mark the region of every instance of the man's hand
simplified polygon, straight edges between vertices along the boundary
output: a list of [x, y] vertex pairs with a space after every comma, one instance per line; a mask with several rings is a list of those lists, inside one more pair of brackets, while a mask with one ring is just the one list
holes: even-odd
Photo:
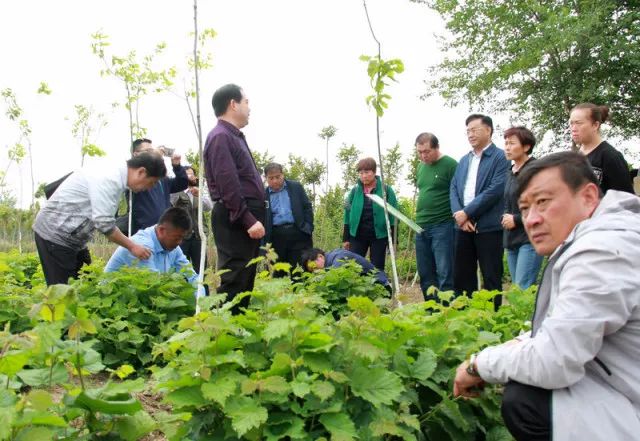
[[469, 233], [476, 232], [476, 226], [470, 220], [466, 220], [468, 221], [465, 221], [461, 227], [460, 227], [462, 231], [469, 232]]
[[252, 225], [247, 231], [248, 235], [253, 239], [261, 239], [265, 234], [265, 230], [263, 224], [259, 221], [258, 221]]
[[458, 226], [460, 227], [469, 219], [467, 215], [464, 211], [465, 210], [459, 210], [453, 214], [453, 216]]
[[199, 188], [196, 186], [191, 186], [193, 187], [189, 187], [189, 193], [193, 195], [194, 197], [198, 197], [199, 193]]
[[344, 241], [342, 245], [343, 249], [348, 250], [350, 250], [350, 242], [348, 241]]
[[129, 250], [137, 259], [142, 260], [147, 260], [151, 255], [151, 251], [147, 248], [140, 245], [134, 243]]
[[457, 368], [454, 383], [454, 387], [453, 391], [454, 397], [463, 396], [461, 397], [471, 398], [479, 396], [479, 391], [475, 389], [484, 387], [484, 381], [478, 376], [473, 376], [467, 373], [466, 369], [469, 363], [468, 361], [465, 361]]
[[515, 228], [515, 224], [514, 217], [512, 214], [503, 214], [501, 222], [503, 229], [507, 230], [511, 230]]
[[181, 161], [181, 155], [177, 153], [174, 153], [171, 158], [171, 162], [173, 166], [175, 166], [180, 165]]

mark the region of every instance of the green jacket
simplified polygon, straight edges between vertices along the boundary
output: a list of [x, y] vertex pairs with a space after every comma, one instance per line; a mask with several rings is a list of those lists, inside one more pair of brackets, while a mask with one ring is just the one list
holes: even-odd
[[[359, 181], [350, 191], [345, 204], [344, 221], [347, 230], [352, 237], [356, 236], [363, 208], [364, 200], [363, 184]], [[378, 239], [387, 237], [386, 225], [384, 215], [384, 209], [376, 204], [372, 203], [374, 223], [375, 235]], [[390, 205], [396, 208], [398, 207], [396, 196], [392, 188], [386, 184], [387, 201]], [[383, 194], [380, 177], [376, 176], [376, 187], [373, 193], [383, 198]], [[389, 220], [392, 228], [395, 220], [393, 216], [389, 214]]]

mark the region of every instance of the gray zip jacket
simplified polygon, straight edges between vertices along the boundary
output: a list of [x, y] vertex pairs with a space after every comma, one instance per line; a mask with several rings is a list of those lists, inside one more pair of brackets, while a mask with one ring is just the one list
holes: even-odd
[[59, 245], [78, 251], [86, 247], [96, 229], [107, 236], [116, 228], [115, 221], [115, 216], [120, 200], [126, 189], [128, 169], [126, 165], [115, 168], [102, 165], [75, 171], [62, 183], [38, 214], [32, 228], [42, 238]]
[[552, 429], [554, 441], [607, 441], [640, 439], [640, 275], [640, 198], [627, 193], [610, 190], [590, 218], [577, 225], [566, 240], [551, 256], [539, 289], [531, 336], [514, 345], [503, 345], [486, 348], [477, 356], [477, 367], [482, 378], [489, 383], [505, 383], [510, 380], [552, 390]]

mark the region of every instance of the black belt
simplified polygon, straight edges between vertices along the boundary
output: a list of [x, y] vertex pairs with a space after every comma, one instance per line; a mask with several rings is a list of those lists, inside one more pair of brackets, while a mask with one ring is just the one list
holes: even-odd
[[287, 224], [274, 225], [274, 228], [290, 228], [295, 226], [295, 224], [291, 223], [285, 223]]

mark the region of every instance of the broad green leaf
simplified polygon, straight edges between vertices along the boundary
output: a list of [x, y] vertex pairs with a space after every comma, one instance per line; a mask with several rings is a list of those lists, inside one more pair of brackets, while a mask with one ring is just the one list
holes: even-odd
[[29, 359], [29, 354], [24, 351], [9, 351], [3, 355], [0, 359], [0, 373], [11, 377], [17, 374], [27, 363]]
[[33, 411], [25, 410], [20, 418], [14, 423], [16, 427], [21, 427], [29, 425], [38, 425], [60, 427], [67, 427], [67, 423], [64, 419], [57, 415], [51, 414], [47, 412]]
[[12, 405], [11, 407], [0, 407], [0, 440], [6, 440], [10, 438], [11, 434], [11, 430], [14, 421], [16, 417], [16, 413], [15, 409]]
[[430, 349], [424, 349], [419, 355], [415, 362], [411, 366], [412, 376], [419, 380], [426, 380], [434, 373], [437, 366], [437, 358], [435, 353]]
[[328, 371], [330, 372], [325, 372], [323, 373], [325, 377], [334, 381], [341, 384], [344, 383], [348, 382], [349, 380], [348, 376], [342, 372], [334, 371]]
[[26, 427], [20, 430], [15, 438], [15, 441], [46, 441], [53, 440], [55, 435], [51, 429], [44, 427]]
[[295, 381], [291, 382], [291, 387], [293, 392], [297, 397], [302, 398], [310, 393], [311, 391], [310, 385], [307, 383], [299, 381]]
[[53, 405], [53, 400], [50, 394], [44, 390], [40, 390], [36, 389], [31, 391], [27, 396], [27, 400], [36, 411], [45, 411]]
[[458, 403], [447, 398], [444, 398], [439, 408], [443, 414], [447, 416], [453, 423], [457, 427], [465, 432], [468, 432], [472, 429], [470, 425], [468, 420], [464, 417], [460, 410]]
[[259, 427], [267, 421], [268, 416], [267, 409], [261, 406], [254, 400], [248, 397], [236, 397], [229, 400], [224, 409], [225, 414], [231, 419], [231, 423], [233, 428], [240, 437], [244, 435], [250, 430]]
[[349, 441], [357, 438], [357, 435], [355, 426], [348, 414], [340, 413], [335, 413], [331, 414], [324, 414], [320, 416], [319, 420], [330, 433], [332, 441]]
[[506, 427], [502, 426], [495, 426], [489, 430], [486, 435], [486, 441], [513, 441], [514, 438], [512, 437]]
[[205, 405], [206, 403], [201, 390], [200, 386], [191, 386], [189, 387], [184, 387], [173, 391], [166, 395], [164, 400], [177, 408], [191, 408], [189, 407], [199, 408]]
[[353, 394], [371, 402], [374, 406], [378, 407], [382, 404], [390, 404], [401, 395], [404, 389], [400, 378], [394, 373], [382, 368], [377, 368], [369, 369], [363, 367], [355, 368], [351, 376], [351, 387]]
[[201, 388], [203, 397], [213, 401], [224, 407], [227, 399], [235, 393], [237, 386], [236, 381], [228, 377], [221, 377], [210, 382], [202, 384]]
[[118, 419], [115, 424], [116, 431], [120, 437], [127, 441], [135, 441], [139, 439], [143, 436], [153, 431], [156, 427], [156, 423], [150, 415], [144, 411], [140, 411], [132, 415], [126, 415]]
[[279, 394], [288, 394], [290, 390], [290, 386], [284, 377], [278, 376], [272, 376], [265, 379], [261, 380], [259, 386], [260, 390], [274, 393]]
[[351, 343], [350, 347], [353, 352], [357, 355], [361, 357], [370, 361], [374, 361], [384, 355], [384, 351], [376, 346], [364, 340], [356, 340]]
[[51, 374], [51, 385], [66, 383], [69, 379], [69, 374], [65, 367], [60, 363], [53, 366], [53, 369], [48, 368], [32, 369], [27, 369], [20, 371], [17, 375], [24, 383], [30, 386], [41, 386], [49, 384], [50, 376]]
[[263, 332], [263, 338], [268, 342], [272, 340], [289, 334], [292, 329], [296, 326], [296, 321], [288, 319], [277, 319], [268, 323]]
[[123, 364], [125, 365], [121, 365], [118, 369], [116, 369], [114, 373], [121, 379], [124, 379], [135, 372], [135, 370], [132, 365], [127, 364]]
[[323, 401], [324, 401], [333, 396], [335, 392], [335, 388], [331, 382], [325, 381], [315, 381], [311, 386], [311, 391]]

